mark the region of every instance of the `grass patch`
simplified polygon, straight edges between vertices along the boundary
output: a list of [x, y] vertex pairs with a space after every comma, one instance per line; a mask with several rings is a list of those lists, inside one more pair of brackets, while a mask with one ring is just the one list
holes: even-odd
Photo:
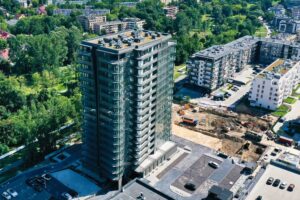
[[174, 80], [175, 80], [182, 75], [186, 74], [186, 65], [184, 64], [177, 66], [174, 67]]
[[283, 100], [284, 102], [290, 104], [294, 104], [297, 100], [296, 99], [291, 97], [287, 97], [287, 98]]
[[273, 116], [282, 117], [288, 113], [290, 109], [289, 108], [287, 105], [280, 105], [282, 106], [278, 107], [276, 111], [272, 112], [272, 114]]
[[255, 35], [255, 36], [260, 37], [266, 37], [267, 35], [267, 28], [266, 30], [265, 26], [262, 26], [256, 30]]
[[300, 88], [300, 84], [298, 84], [298, 86], [293, 90], [292, 95], [294, 97], [298, 97], [296, 98], [300, 99], [300, 94], [297, 93], [297, 92]]

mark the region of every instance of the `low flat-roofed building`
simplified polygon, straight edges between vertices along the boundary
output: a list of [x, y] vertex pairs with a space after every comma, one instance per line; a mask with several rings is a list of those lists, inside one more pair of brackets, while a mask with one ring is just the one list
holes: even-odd
[[300, 160], [300, 156], [295, 154], [293, 154], [289, 152], [285, 152], [281, 154], [277, 160], [278, 161], [288, 165], [291, 166], [298, 168], [299, 168]]
[[[300, 183], [300, 174], [288, 169], [288, 168], [281, 167], [273, 164], [268, 164], [265, 170], [251, 191], [249, 191], [249, 195], [246, 198], [246, 200], [254, 200], [259, 196], [261, 196], [263, 200], [265, 199], [270, 200], [299, 200], [300, 194], [300, 189], [299, 191]], [[283, 182], [287, 183], [287, 185], [285, 189], [280, 189], [271, 185], [266, 184], [267, 180], [271, 177], [275, 179], [279, 179], [281, 183]], [[294, 184], [295, 188], [292, 192], [287, 190], [287, 189], [290, 184]]]
[[[111, 200], [128, 200], [132, 199], [139, 200], [176, 200], [161, 191], [160, 191], [147, 184], [147, 183], [139, 179], [136, 179], [130, 182], [122, 188], [122, 192], [121, 192], [114, 196]], [[93, 200], [97, 200], [96, 196]]]
[[232, 192], [229, 190], [225, 188], [223, 188], [219, 186], [213, 185], [209, 191], [208, 197], [205, 199], [210, 200], [232, 200], [233, 198], [233, 192]]
[[283, 102], [283, 100], [289, 96], [292, 92], [295, 87], [299, 84], [300, 78], [300, 62], [298, 61], [286, 60], [278, 59], [271, 64], [267, 67], [260, 73], [256, 76], [252, 83], [248, 99], [249, 97], [250, 105], [253, 106], [260, 107], [272, 110], [276, 110]]

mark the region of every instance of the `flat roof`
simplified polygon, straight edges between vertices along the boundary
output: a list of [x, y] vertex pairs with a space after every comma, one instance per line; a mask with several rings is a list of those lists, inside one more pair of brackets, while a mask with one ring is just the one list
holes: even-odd
[[122, 32], [111, 34], [109, 34], [95, 38], [86, 40], [84, 42], [98, 45], [103, 48], [111, 49], [116, 50], [120, 50], [128, 48], [132, 48], [138, 46], [142, 46], [155, 41], [160, 41], [164, 39], [171, 38], [170, 34], [165, 34], [158, 32], [143, 30], [127, 30]]
[[141, 199], [142, 199], [141, 196], [143, 196], [145, 200], [174, 200], [173, 198], [167, 195], [162, 192], [157, 190], [151, 186], [144, 182], [138, 179], [135, 180], [129, 183], [123, 187], [123, 191], [115, 196], [116, 197], [111, 198], [111, 200], [136, 200], [140, 198]]
[[102, 189], [88, 179], [81, 175], [77, 173], [72, 170], [68, 169], [60, 171], [52, 173], [51, 174], [52, 176], [60, 182], [69, 188], [72, 189], [78, 193], [79, 197], [91, 196], [101, 191]]
[[292, 68], [297, 64], [297, 61], [288, 60], [278, 59], [277, 59], [263, 70], [258, 76], [261, 77], [265, 77], [269, 75], [279, 75], [281, 76], [285, 74]]
[[[253, 189], [247, 197], [246, 200], [252, 200], [256, 199], [259, 195], [262, 196], [262, 199], [277, 200], [299, 200], [300, 194], [300, 175], [285, 169], [269, 164], [266, 169], [266, 170], [256, 184]], [[290, 184], [294, 184], [295, 188], [293, 192], [287, 191], [287, 189], [288, 185], [285, 189], [280, 189], [279, 187], [275, 187], [271, 185], [267, 185], [266, 183], [269, 177], [273, 177], [275, 179], [279, 179], [282, 181], [280, 182], [285, 182], [289, 185]]]

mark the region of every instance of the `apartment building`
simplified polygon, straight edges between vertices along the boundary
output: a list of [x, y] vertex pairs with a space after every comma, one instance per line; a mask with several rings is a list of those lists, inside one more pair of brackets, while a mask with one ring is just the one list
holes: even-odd
[[88, 16], [93, 15], [98, 16], [102, 16], [110, 13], [110, 10], [108, 9], [93, 9], [87, 8], [85, 9], [55, 9], [53, 12], [54, 15], [60, 15], [71, 16], [69, 15], [73, 12], [80, 12], [83, 14], [81, 15]]
[[121, 21], [106, 21], [108, 22], [99, 23], [95, 23], [93, 28], [94, 32], [100, 35], [108, 34], [113, 33], [117, 33], [126, 30], [126, 23], [125, 23]]
[[21, 7], [27, 8], [27, 7], [31, 6], [32, 3], [31, 0], [17, 0]]
[[81, 15], [77, 17], [78, 20], [82, 26], [85, 32], [86, 31], [90, 31], [94, 32], [94, 25], [100, 23], [106, 22], [106, 16], [104, 15]]
[[191, 84], [199, 86], [208, 90], [208, 91], [212, 91], [218, 88], [226, 83], [228, 79], [233, 77], [235, 73], [244, 70], [248, 63], [252, 61], [256, 56], [257, 48], [257, 43], [258, 39], [250, 36], [246, 36], [244, 37], [232, 42], [225, 45], [221, 45], [213, 46], [209, 48], [199, 52], [192, 55], [187, 63], [189, 81]]
[[138, 18], [125, 18], [121, 20], [126, 24], [126, 29], [138, 29], [142, 30], [144, 25], [145, 25], [146, 21], [145, 23], [145, 20], [142, 20]]
[[104, 180], [121, 184], [123, 176], [127, 177], [132, 174], [144, 176], [157, 167], [161, 162], [169, 157], [176, 149], [175, 143], [169, 141], [171, 130], [171, 111], [173, 87], [173, 73], [176, 45], [171, 39], [171, 35], [148, 31], [140, 31], [130, 30], [115, 34], [110, 34], [87, 40], [82, 42], [79, 59], [80, 85], [83, 96], [83, 144], [82, 151], [84, 168], [88, 171]]
[[165, 12], [166, 16], [172, 19], [175, 19], [176, 17], [177, 12], [178, 14], [178, 7], [176, 6], [167, 6], [163, 8]]
[[276, 110], [283, 102], [284, 99], [291, 95], [292, 91], [300, 82], [300, 62], [298, 61], [286, 60], [278, 59], [271, 64], [267, 67], [259, 74], [255, 78], [252, 83], [250, 91], [249, 96], [250, 105], [253, 106], [260, 107], [272, 110]]
[[299, 6], [300, 4], [300, 0], [284, 0], [284, 4], [289, 8], [296, 6]]
[[278, 31], [282, 33], [289, 33], [294, 34], [298, 32], [299, 30], [300, 32], [300, 20], [288, 19], [286, 20], [282, 20], [279, 22]]
[[286, 10], [283, 5], [279, 4], [278, 4], [274, 6], [269, 8], [268, 11], [272, 13], [276, 16], [282, 16], [286, 14]]
[[291, 13], [293, 18], [297, 20], [300, 20], [300, 4], [299, 6], [295, 6], [291, 8]]
[[244, 70], [249, 64], [254, 63], [269, 64], [279, 58], [296, 60], [300, 60], [300, 45], [296, 43], [292, 42], [267, 38], [261, 38], [250, 36], [246, 36], [224, 45], [213, 46], [192, 55], [187, 63], [189, 83], [203, 88], [210, 92], [217, 89], [226, 83], [231, 78], [235, 76], [235, 73]]

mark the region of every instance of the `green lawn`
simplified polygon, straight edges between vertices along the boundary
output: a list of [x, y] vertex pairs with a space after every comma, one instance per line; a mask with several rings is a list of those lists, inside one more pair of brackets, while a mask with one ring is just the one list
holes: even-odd
[[260, 27], [260, 28], [256, 30], [255, 35], [255, 36], [260, 37], [266, 37], [267, 33], [267, 29], [263, 26]]
[[[177, 66], [174, 67], [174, 80], [175, 80], [179, 77], [184, 74], [186, 74], [186, 65], [184, 64]], [[183, 70], [183, 72], [179, 72], [178, 70]]]
[[290, 104], [294, 104], [297, 100], [295, 98], [289, 97], [285, 99], [284, 98], [284, 102]]
[[271, 113], [273, 116], [282, 117], [288, 113], [289, 111], [289, 107], [285, 105], [281, 105], [277, 110]]
[[293, 90], [292, 95], [292, 96], [297, 98], [300, 99], [300, 94], [296, 92], [300, 89], [300, 84]]

